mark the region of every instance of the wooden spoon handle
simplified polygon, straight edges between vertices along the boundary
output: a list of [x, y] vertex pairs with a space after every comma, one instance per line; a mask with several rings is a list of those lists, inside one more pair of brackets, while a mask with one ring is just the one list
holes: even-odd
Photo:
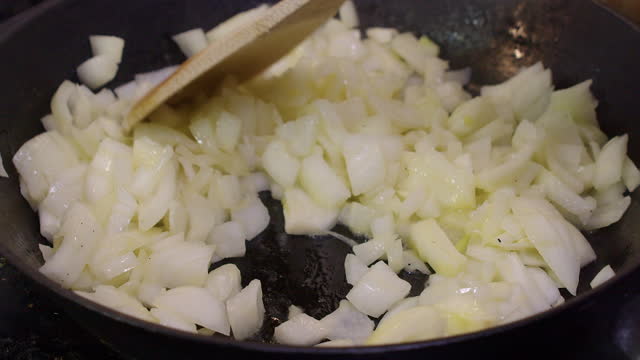
[[223, 39], [212, 44], [182, 64], [174, 74], [149, 92], [133, 106], [125, 121], [125, 128], [129, 129], [147, 116], [160, 105], [168, 101], [173, 102], [195, 94], [203, 89], [208, 90], [216, 86], [225, 76], [232, 75], [242, 81], [257, 75], [289, 52], [336, 13], [340, 6], [346, 0], [283, 0], [267, 10], [260, 19]]

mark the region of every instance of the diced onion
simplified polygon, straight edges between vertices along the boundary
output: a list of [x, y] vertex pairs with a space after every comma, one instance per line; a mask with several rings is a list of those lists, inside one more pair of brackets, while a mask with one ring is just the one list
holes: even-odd
[[596, 161], [596, 170], [593, 182], [596, 189], [602, 189], [619, 181], [622, 177], [623, 171], [623, 167], [626, 157], [626, 153], [628, 138], [627, 134], [622, 136], [612, 138], [608, 143], [604, 145]]
[[221, 301], [225, 302], [229, 298], [241, 291], [241, 275], [239, 269], [234, 264], [225, 264], [210, 272], [207, 278], [205, 287], [215, 296]]
[[373, 27], [366, 30], [367, 37], [376, 41], [380, 43], [385, 44], [391, 42], [392, 38], [397, 34], [397, 30], [391, 28]]
[[113, 36], [94, 35], [89, 37], [90, 43], [92, 50], [93, 55], [96, 56], [104, 55], [109, 57], [115, 64], [120, 64], [122, 57], [125, 41], [121, 38]]
[[149, 280], [166, 287], [173, 287], [190, 285], [193, 286], [202, 286], [206, 283], [208, 267], [215, 248], [194, 242], [178, 242], [167, 248], [152, 252], [150, 256], [147, 268]]
[[441, 273], [449, 276], [453, 276], [460, 272], [466, 261], [465, 255], [460, 254], [437, 223], [433, 220], [425, 220], [412, 226], [411, 231], [411, 240], [420, 257], [432, 266], [437, 273]]
[[352, 254], [348, 254], [345, 259], [345, 270], [346, 280], [348, 284], [355, 285], [369, 270], [366, 264], [356, 256]]
[[81, 81], [92, 89], [96, 89], [106, 84], [115, 78], [118, 68], [117, 63], [108, 55], [97, 55], [82, 63], [77, 69], [77, 73], [80, 80]]
[[245, 245], [245, 241], [246, 239], [244, 227], [239, 223], [231, 221], [215, 227], [210, 233], [208, 240], [209, 243], [215, 245], [215, 254], [222, 258], [236, 257], [240, 257], [244, 256], [246, 250]]
[[0, 176], [3, 177], [8, 177], [8, 175], [7, 170], [6, 172], [1, 156], [0, 158]]
[[204, 32], [201, 28], [197, 28], [190, 30], [174, 35], [172, 38], [180, 48], [186, 57], [190, 57], [196, 54], [208, 46], [208, 42]]
[[237, 294], [227, 300], [226, 304], [229, 320], [234, 338], [239, 340], [243, 340], [255, 334], [261, 328], [264, 318], [265, 311], [262, 299], [262, 290], [260, 280], [253, 280], [243, 289]]
[[372, 266], [368, 272], [362, 277], [346, 296], [349, 301], [360, 311], [372, 317], [379, 317], [395, 303], [403, 298], [409, 293], [411, 286], [409, 283], [399, 278], [387, 265], [382, 262], [378, 262]]
[[266, 171], [277, 183], [284, 187], [290, 187], [295, 183], [300, 167], [300, 162], [294, 157], [289, 154], [284, 143], [276, 142], [271, 142], [264, 152], [262, 160]]
[[77, 294], [108, 307], [114, 308], [128, 315], [152, 322], [155, 322], [154, 318], [146, 308], [138, 301], [127, 294], [111, 286], [102, 285], [97, 287], [94, 292], [90, 293], [78, 291]]
[[592, 280], [590, 283], [591, 288], [594, 288], [600, 285], [608, 280], [614, 276], [615, 276], [615, 274], [610, 265], [606, 265], [600, 270]]
[[282, 201], [285, 215], [285, 229], [288, 234], [318, 234], [326, 232], [333, 227], [336, 223], [338, 215], [337, 209], [326, 208], [316, 203], [303, 191], [297, 188], [293, 188], [285, 191]]
[[224, 303], [216, 298], [205, 289], [194, 287], [178, 287], [168, 291], [154, 300], [153, 306], [162, 310], [170, 311], [183, 318], [187, 321], [226, 335], [230, 334], [230, 328]]
[[179, 315], [170, 310], [157, 308], [154, 308], [150, 310], [151, 315], [162, 325], [187, 332], [196, 333], [196, 325], [193, 323], [187, 321]]
[[359, 21], [358, 17], [354, 3], [350, 0], [348, 0], [340, 7], [339, 12], [340, 18], [345, 25], [349, 28], [353, 28], [359, 26]]
[[90, 258], [102, 235], [102, 228], [95, 218], [91, 209], [79, 202], [72, 206], [65, 215], [60, 231], [60, 235], [62, 235], [62, 241], [60, 246], [46, 263], [39, 269], [42, 273], [66, 287], [70, 287], [80, 276], [84, 267], [89, 263]]
[[245, 200], [245, 202], [231, 212], [232, 221], [239, 223], [243, 226], [245, 237], [250, 240], [254, 238], [262, 232], [269, 225], [270, 217], [267, 209], [257, 197]]
[[275, 328], [274, 337], [278, 342], [283, 344], [303, 346], [304, 345], [314, 345], [318, 343], [327, 336], [328, 330], [323, 326], [321, 322], [303, 313], [301, 313], [286, 321]]
[[364, 314], [360, 312], [347, 300], [342, 300], [339, 305], [338, 309], [326, 316], [321, 320], [322, 326], [328, 329], [327, 338], [331, 340], [347, 339], [351, 340], [354, 344], [362, 344], [372, 334], [374, 327], [374, 322]]
[[364, 243], [357, 245], [353, 247], [353, 251], [355, 255], [366, 267], [384, 255], [385, 251], [384, 243], [375, 239], [373, 239]]
[[441, 316], [434, 308], [426, 306], [420, 306], [397, 312], [390, 316], [386, 321], [381, 324], [367, 341], [367, 345], [377, 345], [426, 340], [442, 336], [446, 325]]
[[632, 160], [627, 157], [624, 163], [623, 172], [622, 177], [625, 185], [629, 191], [634, 191], [640, 184], [640, 171], [635, 165]]
[[290, 319], [300, 314], [304, 313], [304, 310], [298, 306], [292, 305], [288, 308], [288, 312], [287, 319]]

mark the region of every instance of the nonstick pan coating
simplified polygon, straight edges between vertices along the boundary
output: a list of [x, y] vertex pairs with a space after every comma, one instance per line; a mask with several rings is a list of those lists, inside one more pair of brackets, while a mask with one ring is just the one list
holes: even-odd
[[[91, 55], [87, 37], [92, 34], [120, 35], [127, 40], [123, 63], [113, 86], [129, 81], [134, 74], [178, 63], [184, 59], [169, 36], [194, 27], [208, 28], [238, 12], [258, 5], [261, 1], [215, 0], [50, 0], [0, 28], [0, 151], [11, 178], [0, 180], [0, 252], [31, 278], [44, 295], [61, 304], [83, 327], [120, 352], [139, 358], [156, 358], [236, 355], [261, 351], [264, 358], [367, 358], [484, 356], [526, 357], [568, 354], [579, 356], [584, 341], [616, 341], [603, 329], [591, 329], [590, 317], [611, 315], [617, 301], [640, 291], [640, 206], [637, 194], [621, 222], [587, 236], [600, 257], [582, 271], [578, 297], [553, 310], [512, 324], [467, 335], [427, 342], [370, 348], [334, 349], [300, 348], [262, 343], [286, 317], [287, 307], [293, 303], [306, 309], [310, 315], [319, 317], [331, 312], [349, 289], [344, 279], [343, 261], [349, 247], [332, 238], [291, 236], [284, 233], [281, 206], [262, 193], [272, 215], [272, 225], [248, 245], [246, 258], [236, 260], [245, 281], [258, 277], [264, 286], [267, 315], [263, 331], [252, 342], [238, 342], [226, 338], [189, 335], [136, 320], [80, 298], [43, 277], [36, 269], [43, 263], [36, 244], [41, 240], [36, 216], [19, 194], [17, 174], [9, 160], [24, 142], [43, 130], [38, 119], [49, 112], [49, 101], [57, 86], [65, 79], [75, 80], [74, 68]], [[593, 91], [600, 102], [598, 113], [601, 126], [609, 136], [630, 133], [629, 155], [640, 164], [640, 105], [640, 31], [588, 0], [357, 0], [362, 26], [388, 26], [431, 36], [441, 47], [452, 68], [471, 67], [474, 73], [468, 90], [477, 91], [480, 85], [499, 82], [513, 75], [519, 68], [541, 61], [553, 71], [555, 84], [559, 89], [593, 77]], [[597, 290], [589, 290], [588, 282], [604, 264], [611, 264], [619, 276]], [[425, 278], [404, 274], [418, 293]]]

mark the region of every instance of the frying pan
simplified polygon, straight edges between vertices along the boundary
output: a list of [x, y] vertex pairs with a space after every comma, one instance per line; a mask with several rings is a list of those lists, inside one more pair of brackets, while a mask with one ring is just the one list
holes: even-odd
[[[620, 356], [638, 350], [639, 333], [616, 337], [609, 328], [594, 327], [596, 317], [614, 316], [616, 304], [640, 292], [640, 198], [635, 194], [628, 212], [618, 224], [587, 235], [599, 259], [582, 270], [579, 296], [550, 311], [496, 328], [458, 336], [424, 342], [375, 347], [337, 349], [292, 347], [268, 343], [274, 327], [286, 319], [286, 308], [293, 303], [306, 309], [311, 316], [320, 317], [332, 311], [349, 290], [344, 280], [343, 261], [349, 247], [332, 238], [291, 236], [284, 234], [282, 208], [266, 194], [261, 195], [271, 213], [272, 223], [258, 238], [248, 243], [247, 257], [233, 261], [241, 268], [244, 281], [255, 278], [262, 280], [267, 310], [264, 329], [253, 340], [240, 343], [226, 337], [191, 335], [144, 322], [90, 302], [59, 286], [37, 272], [42, 260], [36, 245], [44, 240], [40, 238], [37, 217], [19, 193], [18, 176], [9, 159], [24, 142], [43, 130], [38, 120], [49, 111], [49, 99], [63, 79], [75, 79], [74, 68], [90, 55], [88, 34], [113, 34], [127, 39], [123, 64], [113, 86], [131, 79], [134, 74], [174, 64], [184, 60], [169, 36], [194, 27], [208, 28], [238, 12], [256, 6], [261, 1], [251, 0], [50, 0], [0, 28], [0, 151], [11, 177], [0, 180], [0, 253], [29, 277], [44, 296], [58, 303], [85, 329], [120, 352], [133, 358], [189, 358], [197, 356], [252, 356], [299, 359], [324, 358], [456, 358], [461, 356], [523, 358], [543, 356], [552, 358], [584, 356], [586, 342], [607, 341], [619, 344]], [[609, 136], [630, 133], [629, 155], [640, 164], [640, 105], [640, 31], [594, 3], [583, 0], [357, 0], [362, 26], [389, 26], [428, 35], [442, 46], [443, 54], [453, 68], [471, 66], [473, 75], [469, 90], [476, 93], [480, 85], [499, 82], [513, 75], [521, 67], [541, 61], [553, 70], [555, 84], [559, 89], [593, 77], [593, 91], [599, 100], [598, 115], [602, 128]], [[611, 264], [618, 274], [612, 281], [592, 291], [587, 283], [604, 264]], [[416, 293], [425, 279], [411, 274], [401, 274], [413, 284]]]

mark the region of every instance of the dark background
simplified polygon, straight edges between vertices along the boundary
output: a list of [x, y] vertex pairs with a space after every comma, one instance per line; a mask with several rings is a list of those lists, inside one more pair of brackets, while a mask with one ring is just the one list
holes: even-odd
[[44, 0], [2, 0], [0, 3], [0, 22], [1, 22], [16, 14], [29, 8], [43, 1]]

